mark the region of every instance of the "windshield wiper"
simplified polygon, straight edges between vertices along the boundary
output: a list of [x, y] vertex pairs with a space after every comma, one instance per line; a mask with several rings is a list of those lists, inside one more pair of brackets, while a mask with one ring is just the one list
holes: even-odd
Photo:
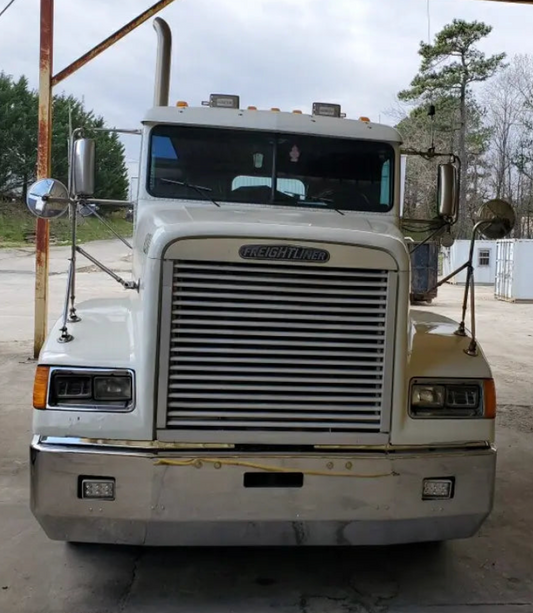
[[334, 201], [333, 199], [325, 198], [318, 196], [307, 196], [303, 198], [303, 202], [309, 201], [307, 202], [319, 203], [317, 204], [323, 203], [324, 205], [328, 205], [333, 203]]
[[[322, 205], [326, 207], [331, 210], [333, 210], [342, 216], [346, 216], [341, 210], [334, 207], [328, 206], [334, 203], [334, 199], [321, 197], [320, 195], [316, 196], [303, 195], [295, 192], [290, 192], [286, 191], [285, 193], [292, 195], [296, 197], [301, 198], [301, 200], [297, 200], [297, 203], [304, 206], [311, 204], [318, 205]], [[324, 194], [333, 195], [333, 192], [324, 192]]]
[[213, 190], [207, 187], [195, 185], [184, 182], [163, 178], [159, 180], [165, 183], [173, 184], [190, 189], [195, 191], [203, 198], [210, 201], [216, 206], [220, 208], [221, 205], [218, 202], [204, 192], [212, 192]]
[[[334, 196], [334, 190], [327, 190], [316, 196], [307, 197], [311, 200], [317, 202], [323, 202], [329, 205], [334, 203], [334, 198], [326, 198], [323, 196]], [[329, 210], [333, 210], [343, 217], [346, 214], [341, 210], [335, 207], [328, 206]]]

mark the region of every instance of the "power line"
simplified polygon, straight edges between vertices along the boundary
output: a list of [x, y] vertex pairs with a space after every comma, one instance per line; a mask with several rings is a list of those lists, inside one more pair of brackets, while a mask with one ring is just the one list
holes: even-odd
[[15, 1], [16, 0], [10, 0], [6, 6], [0, 12], [0, 17], [2, 17], [4, 13], [8, 10]]
[[431, 3], [430, 5], [431, 0], [427, 0], [427, 15], [428, 35], [428, 45], [432, 44], [431, 43]]
[[[431, 141], [430, 150], [435, 150], [435, 122], [436, 108], [434, 102], [434, 92], [431, 93], [430, 105], [428, 115], [430, 117], [431, 135]], [[432, 46], [431, 45], [431, 36], [432, 32], [431, 23], [431, 0], [427, 0], [427, 15], [428, 37], [428, 47]]]

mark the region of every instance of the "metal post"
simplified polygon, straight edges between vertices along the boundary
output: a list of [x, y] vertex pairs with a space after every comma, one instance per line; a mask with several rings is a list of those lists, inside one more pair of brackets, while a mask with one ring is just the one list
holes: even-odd
[[[57, 74], [53, 77], [54, 0], [41, 0], [40, 33], [40, 68], [39, 91], [39, 111], [37, 173], [38, 178], [51, 177], [52, 104], [52, 88], [114, 44], [175, 0], [160, 0]], [[49, 243], [49, 221], [38, 218], [36, 229], [36, 268], [35, 293], [34, 358], [38, 357], [47, 335], [48, 297]]]
[[[54, 0], [41, 0], [40, 31], [40, 57], [39, 90], [37, 172], [37, 178], [43, 178], [51, 176], [52, 101], [53, 42]], [[49, 221], [38, 218], [36, 226], [36, 262], [35, 295], [34, 346], [34, 358], [38, 358], [42, 346], [46, 337], [47, 331], [48, 300], [49, 242]]]

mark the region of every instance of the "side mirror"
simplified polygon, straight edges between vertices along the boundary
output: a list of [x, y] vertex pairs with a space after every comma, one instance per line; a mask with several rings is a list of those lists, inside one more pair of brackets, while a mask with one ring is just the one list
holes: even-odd
[[455, 165], [449, 163], [445, 164], [440, 164], [438, 168], [438, 213], [440, 217], [448, 221], [453, 221], [457, 219], [459, 203], [458, 184], [458, 170]]
[[487, 202], [481, 206], [477, 214], [478, 222], [480, 223], [479, 231], [486, 239], [493, 240], [503, 239], [511, 233], [516, 223], [516, 218], [514, 210], [510, 204], [503, 200], [495, 199]]
[[73, 168], [72, 171], [72, 187], [74, 195], [80, 197], [93, 197], [95, 189], [95, 140], [83, 138], [74, 141], [72, 161]]
[[57, 180], [46, 178], [35, 182], [28, 190], [26, 201], [27, 206], [31, 213], [37, 217], [45, 219], [52, 219], [62, 216], [67, 210], [70, 202], [67, 187]]

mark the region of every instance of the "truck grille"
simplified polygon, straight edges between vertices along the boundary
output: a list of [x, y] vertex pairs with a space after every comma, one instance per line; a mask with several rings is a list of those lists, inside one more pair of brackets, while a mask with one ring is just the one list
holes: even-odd
[[172, 309], [166, 419], [166, 427], [184, 430], [218, 430], [338, 432], [381, 432], [383, 416], [388, 285], [389, 273], [380, 271], [266, 263], [253, 264], [179, 260], [173, 262]]

